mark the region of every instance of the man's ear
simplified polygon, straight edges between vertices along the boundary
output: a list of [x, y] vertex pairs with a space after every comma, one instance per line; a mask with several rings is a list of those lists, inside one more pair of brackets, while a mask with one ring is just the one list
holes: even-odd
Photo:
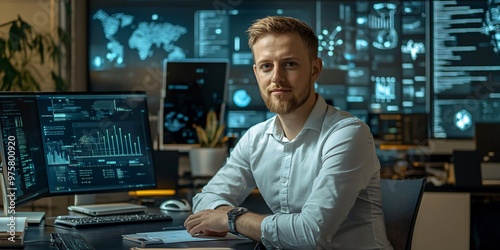
[[312, 69], [312, 75], [311, 75], [313, 80], [316, 81], [316, 80], [319, 76], [320, 72], [321, 74], [323, 64], [322, 60], [320, 58], [316, 58], [313, 62]]

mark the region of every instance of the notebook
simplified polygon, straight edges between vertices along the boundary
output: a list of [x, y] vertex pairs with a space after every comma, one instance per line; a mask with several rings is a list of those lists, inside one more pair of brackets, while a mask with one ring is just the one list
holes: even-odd
[[93, 216], [112, 215], [118, 214], [135, 213], [145, 212], [146, 206], [136, 204], [128, 203], [107, 203], [104, 204], [80, 205], [68, 206], [68, 210], [85, 214]]

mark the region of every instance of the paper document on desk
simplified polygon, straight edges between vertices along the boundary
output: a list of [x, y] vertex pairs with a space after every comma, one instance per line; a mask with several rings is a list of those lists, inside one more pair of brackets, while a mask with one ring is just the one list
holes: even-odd
[[202, 241], [219, 240], [243, 240], [252, 241], [246, 237], [242, 237], [229, 233], [225, 237], [207, 236], [202, 235], [198, 236], [192, 236], [184, 229], [182, 230], [169, 230], [152, 232], [148, 232], [132, 234], [122, 235], [123, 239], [124, 239], [140, 243], [143, 245], [158, 244], [167, 243], [190, 242]]

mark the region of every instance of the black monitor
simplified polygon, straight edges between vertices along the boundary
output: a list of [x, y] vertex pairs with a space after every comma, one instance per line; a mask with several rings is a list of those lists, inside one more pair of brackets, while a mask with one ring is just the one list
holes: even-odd
[[153, 149], [150, 135], [146, 92], [104, 92], [98, 93], [82, 92], [48, 93], [0, 94], [3, 168], [8, 193], [10, 188], [15, 188], [16, 207], [44, 196], [105, 193], [156, 188], [155, 170], [153, 160]]
[[221, 121], [225, 121], [225, 110], [229, 61], [224, 59], [194, 59], [172, 60], [165, 59], [164, 64], [164, 83], [162, 103], [159, 118], [160, 149], [179, 148], [179, 149], [192, 147], [198, 143], [196, 132], [192, 124], [195, 124], [204, 126], [206, 121], [206, 115], [209, 110], [213, 110], [217, 112]]
[[500, 123], [475, 123], [475, 143], [476, 149], [481, 157], [481, 161], [486, 162], [500, 162]]
[[7, 207], [7, 214], [28, 203], [49, 195], [46, 168], [40, 130], [36, 99], [34, 95], [25, 93], [10, 93], [2, 92], [0, 95], [0, 127], [1, 131], [0, 136], [2, 143], [0, 143], [3, 176], [5, 181], [4, 190], [4, 211]]
[[106, 192], [118, 192], [156, 188], [155, 172], [153, 161], [153, 151], [149, 128], [147, 101], [146, 94], [142, 92], [98, 93], [83, 93], [69, 92], [67, 93], [49, 93], [37, 94], [39, 122], [47, 172], [49, 191], [51, 195], [86, 194], [92, 194]]

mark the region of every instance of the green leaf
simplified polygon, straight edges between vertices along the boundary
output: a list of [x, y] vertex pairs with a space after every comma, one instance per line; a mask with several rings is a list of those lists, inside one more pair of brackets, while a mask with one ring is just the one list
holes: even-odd
[[[1, 55], [0, 53], [1, 58], [7, 58], [7, 51], [6, 53], [7, 47], [7, 42], [4, 38], [0, 38], [0, 51]], [[0, 67], [1, 70], [4, 67]]]
[[13, 52], [22, 50], [21, 49], [21, 39], [22, 32], [20, 28], [18, 27], [17, 22], [15, 24], [14, 22], [9, 31], [9, 40], [8, 45], [9, 51]]
[[58, 91], [68, 91], [67, 86], [62, 78], [53, 72], [51, 72], [51, 75], [53, 80], [55, 84], [55, 90]]
[[45, 55], [45, 49], [43, 41], [43, 37], [39, 34], [35, 36], [34, 42], [35, 48], [38, 48], [38, 52], [41, 64], [44, 64], [45, 60], [44, 61]]
[[2, 63], [3, 67], [1, 68], [5, 70], [5, 74], [2, 79], [3, 81], [2, 85], [1, 90], [5, 91], [9, 91], [13, 89], [14, 84], [18, 82], [20, 77], [20, 73], [12, 65], [9, 60], [6, 60]]

